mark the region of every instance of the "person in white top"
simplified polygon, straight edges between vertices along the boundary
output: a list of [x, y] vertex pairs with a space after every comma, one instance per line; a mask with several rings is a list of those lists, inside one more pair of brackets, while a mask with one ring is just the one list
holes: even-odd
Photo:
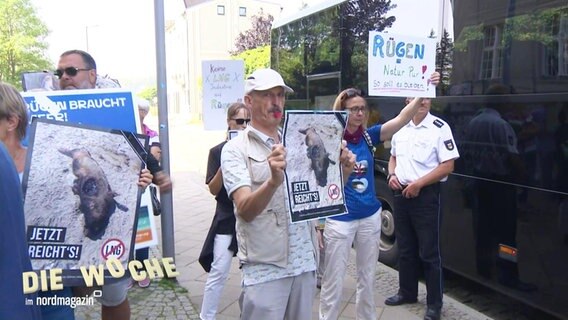
[[441, 219], [440, 208], [440, 182], [446, 181], [447, 177], [454, 169], [454, 160], [460, 157], [449, 126], [444, 121], [430, 114], [431, 100], [425, 98], [412, 120], [393, 136], [388, 179], [389, 187], [394, 190], [395, 196], [394, 200], [396, 236], [400, 251], [399, 262], [399, 292], [385, 301], [385, 305], [397, 305], [417, 302], [419, 269], [423, 266], [427, 290], [427, 309], [424, 320], [436, 320], [440, 318], [443, 293], [441, 257], [439, 247], [439, 232]]

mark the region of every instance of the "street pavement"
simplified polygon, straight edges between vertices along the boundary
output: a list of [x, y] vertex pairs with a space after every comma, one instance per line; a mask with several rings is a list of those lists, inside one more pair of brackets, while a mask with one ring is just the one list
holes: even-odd
[[[214, 213], [215, 201], [204, 182], [208, 150], [224, 138], [224, 132], [209, 132], [196, 125], [189, 125], [182, 120], [170, 124], [171, 175], [174, 184], [173, 193], [175, 256], [175, 264], [180, 274], [176, 280], [162, 279], [154, 279], [149, 288], [142, 289], [135, 284], [129, 292], [132, 319], [198, 319], [207, 275], [198, 263], [198, 257]], [[398, 280], [396, 271], [379, 263], [376, 280], [376, 299], [378, 319], [395, 319], [400, 320], [423, 319], [425, 307], [425, 287], [420, 285], [419, 301], [415, 304], [393, 307], [385, 307], [384, 302], [385, 298], [397, 292]], [[229, 276], [220, 301], [217, 320], [239, 319], [239, 310], [238, 301], [241, 277], [237, 259], [233, 259]], [[351, 263], [344, 284], [340, 319], [355, 319], [356, 280], [354, 267]], [[491, 319], [446, 296], [442, 313], [443, 319]], [[100, 305], [97, 301], [94, 306], [77, 306], [75, 313], [77, 320], [100, 319]], [[317, 312], [319, 305], [319, 291], [314, 300], [313, 319], [318, 319]], [[161, 247], [156, 247], [151, 250], [150, 257], [161, 257]], [[159, 226], [159, 216], [156, 221]]]

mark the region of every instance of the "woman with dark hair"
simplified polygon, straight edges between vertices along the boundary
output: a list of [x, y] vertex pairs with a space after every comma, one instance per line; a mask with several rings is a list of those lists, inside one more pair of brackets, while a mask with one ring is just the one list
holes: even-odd
[[[237, 247], [235, 228], [236, 219], [234, 214], [233, 203], [229, 198], [223, 184], [223, 179], [220, 165], [222, 148], [230, 138], [227, 131], [227, 139], [210, 150], [208, 161], [206, 183], [209, 187], [210, 192], [216, 197], [217, 204], [214, 218], [200, 255], [199, 261], [205, 271], [209, 273], [204, 290], [203, 302], [201, 307], [200, 318], [204, 320], [215, 319], [220, 296], [225, 284], [230, 269], [232, 257], [236, 255]], [[230, 105], [227, 111], [227, 120], [228, 130], [244, 130], [250, 121], [251, 115], [250, 110], [242, 103], [238, 102]]]
[[[406, 105], [396, 117], [384, 123], [367, 128], [369, 110], [366, 99], [359, 89], [349, 88], [341, 92], [336, 98], [333, 106], [334, 110], [344, 110], [349, 112], [344, 138], [347, 142], [347, 148], [357, 156], [354, 169], [345, 185], [345, 196], [348, 214], [327, 218], [323, 235], [325, 250], [324, 272], [321, 285], [320, 319], [337, 319], [340, 311], [343, 282], [352, 243], [356, 251], [357, 285], [357, 294], [356, 309], [357, 319], [377, 319], [374, 286], [379, 249], [381, 221], [381, 203], [375, 196], [373, 156], [374, 147], [384, 141], [390, 140], [395, 132], [408, 123], [421, 105], [422, 98], [416, 98]], [[432, 84], [438, 85], [439, 75], [436, 71], [431, 77]]]

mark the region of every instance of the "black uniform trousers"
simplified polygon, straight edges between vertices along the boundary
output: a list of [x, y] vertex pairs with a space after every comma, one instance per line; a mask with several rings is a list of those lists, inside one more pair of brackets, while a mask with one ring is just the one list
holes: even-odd
[[427, 303], [429, 307], [441, 308], [443, 293], [441, 257], [439, 247], [439, 234], [441, 222], [440, 203], [440, 182], [422, 188], [418, 196], [410, 199], [403, 197], [401, 191], [395, 191], [394, 203], [395, 211], [394, 220], [396, 228], [395, 232], [399, 249], [399, 294], [408, 299], [416, 299], [418, 291], [418, 281], [422, 263], [427, 289]]

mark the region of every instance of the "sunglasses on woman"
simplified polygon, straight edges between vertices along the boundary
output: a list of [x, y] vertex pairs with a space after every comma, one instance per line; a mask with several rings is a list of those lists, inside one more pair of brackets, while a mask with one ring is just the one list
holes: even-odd
[[68, 67], [64, 69], [57, 69], [54, 73], [55, 76], [59, 79], [65, 74], [70, 75], [68, 76], [73, 77], [77, 75], [79, 71], [85, 71], [92, 70], [87, 68]]
[[236, 118], [238, 119], [233, 119], [236, 123], [238, 125], [243, 125], [245, 122], [248, 126], [248, 123], [252, 120], [250, 119]]
[[341, 99], [341, 100], [345, 100], [356, 96], [364, 97], [365, 93], [364, 91], [358, 89], [352, 88], [350, 88], [345, 90]]

